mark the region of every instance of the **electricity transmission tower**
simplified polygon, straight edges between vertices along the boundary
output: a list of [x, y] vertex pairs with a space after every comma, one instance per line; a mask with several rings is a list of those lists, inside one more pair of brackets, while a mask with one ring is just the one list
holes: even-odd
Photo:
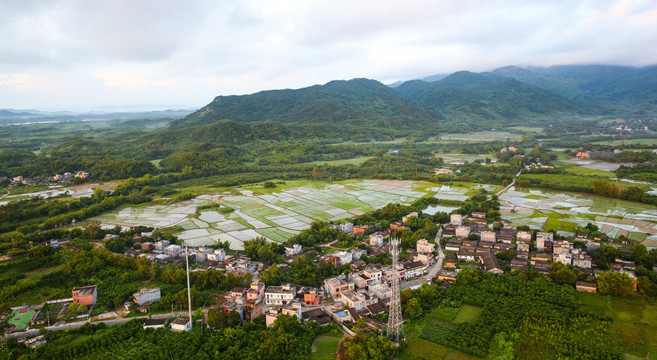
[[399, 260], [399, 253], [398, 246], [400, 241], [394, 237], [391, 241], [392, 267], [391, 282], [391, 291], [392, 293], [391, 297], [388, 322], [387, 327], [387, 336], [390, 340], [399, 344], [404, 337], [402, 325], [403, 320], [401, 310], [398, 264]]

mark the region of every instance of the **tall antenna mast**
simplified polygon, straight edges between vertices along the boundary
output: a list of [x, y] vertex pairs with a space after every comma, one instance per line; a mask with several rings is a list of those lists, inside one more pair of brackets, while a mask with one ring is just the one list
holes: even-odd
[[185, 246], [185, 251], [186, 269], [188, 300], [188, 308], [189, 316], [190, 332], [193, 324], [192, 319], [192, 310], [191, 301], [190, 280], [189, 273], [188, 252], [188, 248], [186, 243]]
[[399, 253], [398, 246], [400, 241], [396, 238], [391, 239], [392, 270], [391, 277], [391, 297], [388, 322], [387, 327], [387, 338], [396, 343], [399, 344], [404, 337], [402, 325], [403, 321], [401, 310], [400, 292], [399, 283], [399, 273], [398, 269], [399, 261]]

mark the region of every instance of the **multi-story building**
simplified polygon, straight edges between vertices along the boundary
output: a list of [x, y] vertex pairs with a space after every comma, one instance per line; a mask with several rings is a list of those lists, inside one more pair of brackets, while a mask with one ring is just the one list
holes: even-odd
[[224, 261], [226, 256], [225, 251], [224, 249], [220, 248], [219, 249], [215, 249], [212, 253], [207, 254], [207, 260], [222, 262]]
[[470, 234], [470, 227], [466, 226], [460, 226], [456, 228], [455, 233], [457, 238], [467, 238]]
[[168, 255], [171, 257], [178, 257], [182, 252], [182, 247], [174, 244], [175, 245], [170, 245], [163, 249], [164, 254]]
[[265, 284], [258, 282], [254, 282], [250, 284], [250, 287], [246, 291], [246, 302], [244, 308], [244, 320], [251, 321], [263, 314], [262, 311], [265, 295]]
[[450, 224], [456, 227], [462, 226], [462, 215], [458, 214], [452, 214], [450, 217]]
[[516, 235], [516, 241], [519, 242], [523, 242], [527, 243], [531, 242], [532, 237], [532, 233], [527, 231], [518, 231]]
[[354, 283], [345, 281], [345, 275], [341, 275], [341, 276], [324, 280], [324, 288], [327, 295], [332, 297], [335, 300], [341, 297], [341, 293], [345, 291], [354, 290]]
[[84, 305], [90, 307], [96, 303], [97, 299], [97, 288], [95, 285], [93, 286], [77, 287], [72, 290], [72, 294], [73, 302], [79, 305]]
[[490, 242], [495, 243], [496, 239], [496, 233], [493, 231], [482, 231], [480, 234], [480, 240], [486, 242]]
[[369, 238], [369, 244], [370, 246], [375, 248], [382, 247], [384, 243], [383, 239], [384, 239], [383, 235], [382, 235], [378, 233], [376, 234], [371, 234]]
[[316, 306], [320, 304], [321, 297], [319, 294], [318, 290], [313, 288], [314, 289], [306, 289], [304, 292], [304, 305], [309, 306]]
[[293, 301], [296, 295], [296, 288], [289, 284], [279, 286], [271, 286], [266, 289], [265, 293], [265, 297], [266, 305], [278, 306], [282, 306], [287, 304]]
[[345, 222], [347, 223], [341, 223], [338, 230], [344, 233], [351, 234], [353, 231], [353, 223], [349, 222]]
[[161, 252], [163, 252], [165, 248], [169, 246], [170, 244], [171, 243], [167, 240], [161, 240], [155, 243], [155, 250]]
[[553, 242], [553, 233], [538, 232], [536, 238], [536, 247], [538, 251], [546, 251], [546, 245]]
[[559, 253], [554, 253], [553, 256], [553, 261], [563, 263], [561, 264], [568, 265], [572, 265], [572, 255], [568, 252], [563, 252]]
[[416, 242], [416, 251], [419, 253], [433, 253], [435, 250], [435, 244], [431, 243], [430, 243], [425, 239], [421, 239]]

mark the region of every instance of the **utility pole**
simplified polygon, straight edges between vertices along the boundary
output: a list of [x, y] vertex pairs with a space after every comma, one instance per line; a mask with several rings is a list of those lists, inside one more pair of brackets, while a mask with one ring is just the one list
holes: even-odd
[[192, 322], [192, 312], [191, 301], [190, 280], [189, 274], [188, 253], [188, 248], [186, 243], [185, 245], [185, 249], [186, 269], [187, 282], [188, 298], [188, 309], [189, 315], [190, 331], [191, 331], [193, 323]]
[[387, 327], [387, 338], [399, 345], [404, 338], [402, 325], [403, 321], [401, 310], [398, 264], [399, 264], [399, 251], [398, 247], [400, 242], [397, 238], [393, 238], [390, 243], [391, 245], [392, 265], [391, 280], [391, 297], [388, 322]]

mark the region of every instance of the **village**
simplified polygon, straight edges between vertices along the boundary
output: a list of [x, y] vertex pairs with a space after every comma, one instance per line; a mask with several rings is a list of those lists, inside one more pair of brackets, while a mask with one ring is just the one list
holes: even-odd
[[[494, 274], [516, 271], [534, 271], [548, 276], [557, 263], [576, 269], [580, 275], [575, 285], [577, 291], [598, 292], [596, 276], [605, 271], [597, 267], [590, 254], [596, 252], [603, 244], [621, 250], [624, 255], [630, 255], [627, 245], [602, 236], [579, 233], [572, 238], [566, 239], [553, 233], [507, 227], [500, 222], [491, 223], [484, 212], [473, 212], [469, 215], [451, 214], [448, 223], [440, 225], [435, 239], [422, 239], [415, 241], [415, 248], [407, 249], [395, 272], [392, 266], [370, 261], [375, 257], [389, 254], [391, 240], [410, 228], [406, 226], [411, 218], [424, 217], [423, 213], [413, 212], [403, 217], [401, 222], [392, 222], [385, 231], [375, 231], [373, 225], [355, 225], [350, 222], [329, 225], [334, 229], [357, 240], [359, 245], [345, 250], [327, 246], [317, 260], [318, 264], [329, 264], [337, 269], [347, 269], [339, 275], [324, 279], [322, 286], [318, 288], [288, 283], [275, 286], [260, 281], [260, 275], [269, 268], [267, 263], [252, 260], [241, 252], [227, 251], [220, 247], [187, 248], [167, 240], [157, 240], [153, 232], [137, 232], [133, 235], [134, 247], [125, 251], [124, 256], [141, 257], [158, 264], [184, 264], [186, 259], [192, 263], [191, 272], [219, 270], [227, 274], [251, 276], [253, 282], [247, 287], [236, 287], [226, 292], [217, 306], [225, 313], [248, 322], [265, 315], [267, 326], [271, 326], [279, 315], [295, 316], [299, 321], [315, 321], [322, 325], [336, 323], [347, 333], [357, 324], [370, 327], [374, 331], [384, 331], [392, 294], [391, 283], [393, 272], [398, 274], [401, 289], [419, 287], [424, 283], [449, 288], [462, 269], [476, 269]], [[7, 333], [63, 324], [81, 324], [92, 319], [92, 313], [98, 297], [96, 286], [91, 283], [72, 289], [70, 298], [46, 300], [41, 304], [14, 308], [13, 317], [22, 318], [20, 323], [9, 328]], [[93, 317], [94, 321], [104, 321], [132, 313], [149, 315], [144, 324], [145, 328], [169, 327], [172, 331], [191, 331], [192, 323], [186, 318], [176, 318], [175, 314], [150, 317], [150, 307], [161, 299], [161, 290], [157, 288], [145, 288], [133, 294], [130, 300], [123, 305], [121, 311], [113, 311]], [[285, 246], [284, 263], [274, 265], [285, 271], [291, 262], [308, 252], [299, 244], [290, 243]], [[636, 264], [617, 258], [609, 266], [609, 270], [626, 274], [635, 280]], [[75, 248], [64, 241], [51, 241], [49, 246]], [[115, 240], [119, 235], [107, 234], [103, 241]], [[25, 346], [35, 346], [43, 342], [32, 339]]]

